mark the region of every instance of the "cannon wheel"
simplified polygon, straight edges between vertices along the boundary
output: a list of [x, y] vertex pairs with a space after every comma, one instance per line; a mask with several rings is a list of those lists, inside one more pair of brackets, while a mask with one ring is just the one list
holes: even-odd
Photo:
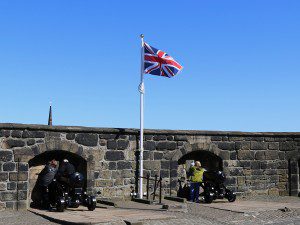
[[66, 206], [65, 205], [65, 200], [63, 198], [59, 198], [57, 201], [56, 206], [56, 211], [59, 212], [63, 212], [64, 211]]
[[204, 199], [205, 203], [210, 203], [208, 204], [212, 203], [212, 202], [214, 198], [214, 194], [210, 192], [204, 194]]
[[89, 211], [91, 211], [95, 210], [96, 206], [96, 198], [93, 196], [88, 196], [87, 201], [87, 206]]
[[236, 199], [236, 195], [235, 194], [231, 192], [232, 193], [229, 193], [227, 198], [229, 202], [234, 202]]

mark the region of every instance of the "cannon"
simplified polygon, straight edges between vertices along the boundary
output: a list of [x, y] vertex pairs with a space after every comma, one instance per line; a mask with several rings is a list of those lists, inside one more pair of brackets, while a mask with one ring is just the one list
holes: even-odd
[[204, 200], [207, 203], [211, 203], [213, 200], [226, 198], [229, 202], [234, 202], [236, 199], [236, 194], [227, 188], [224, 184], [226, 180], [226, 178], [225, 174], [221, 171], [205, 171], [203, 175], [203, 181], [201, 186], [202, 186], [204, 190], [203, 194]]
[[49, 191], [49, 195], [50, 205], [54, 207], [57, 211], [62, 212], [67, 208], [77, 208], [81, 205], [86, 206], [88, 210], [93, 211], [96, 207], [96, 200], [95, 196], [87, 195], [83, 188], [84, 184], [84, 178], [82, 174], [78, 172], [74, 172], [76, 173], [71, 174], [68, 179], [54, 179], [52, 183], [48, 186]]

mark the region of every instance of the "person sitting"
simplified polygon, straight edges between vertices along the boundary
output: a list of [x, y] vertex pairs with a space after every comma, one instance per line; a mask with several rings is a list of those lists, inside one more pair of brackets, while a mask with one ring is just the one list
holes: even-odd
[[189, 200], [193, 202], [198, 202], [201, 183], [203, 179], [204, 168], [201, 167], [201, 165], [200, 161], [196, 161], [194, 166], [191, 167], [189, 171], [189, 180], [191, 181], [190, 186], [190, 198]]
[[53, 181], [57, 172], [57, 161], [54, 159], [53, 159], [46, 164], [44, 168], [39, 175], [38, 180], [38, 185], [41, 191], [42, 196], [41, 203], [42, 207], [45, 209], [49, 209], [50, 205], [49, 190], [48, 186], [49, 187]]

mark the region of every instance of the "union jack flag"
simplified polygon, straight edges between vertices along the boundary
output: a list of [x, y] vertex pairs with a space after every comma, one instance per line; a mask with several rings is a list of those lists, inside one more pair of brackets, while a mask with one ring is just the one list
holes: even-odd
[[149, 74], [167, 77], [172, 77], [176, 75], [177, 73], [183, 69], [183, 67], [178, 63], [170, 56], [166, 53], [151, 46], [146, 43], [144, 43], [144, 73]]

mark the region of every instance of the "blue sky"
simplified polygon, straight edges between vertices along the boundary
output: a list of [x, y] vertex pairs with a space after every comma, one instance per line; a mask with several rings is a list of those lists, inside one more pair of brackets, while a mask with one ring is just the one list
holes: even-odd
[[1, 93], [0, 122], [35, 124], [47, 124], [49, 105], [49, 101], [53, 101], [53, 124], [58, 125], [73, 125], [77, 126], [139, 128], [139, 120], [140, 41], [139, 34], [144, 33], [146, 42], [155, 47], [164, 50], [184, 66], [183, 72], [171, 79], [148, 75], [145, 75], [145, 128], [166, 129], [265, 131], [299, 131], [300, 123], [300, 77], [300, 1], [253, 0], [249, 1], [198, 1], [194, 0], [150, 1], [98, 1], [94, 0], [42, 1], [2, 0], [0, 4], [0, 63]]

